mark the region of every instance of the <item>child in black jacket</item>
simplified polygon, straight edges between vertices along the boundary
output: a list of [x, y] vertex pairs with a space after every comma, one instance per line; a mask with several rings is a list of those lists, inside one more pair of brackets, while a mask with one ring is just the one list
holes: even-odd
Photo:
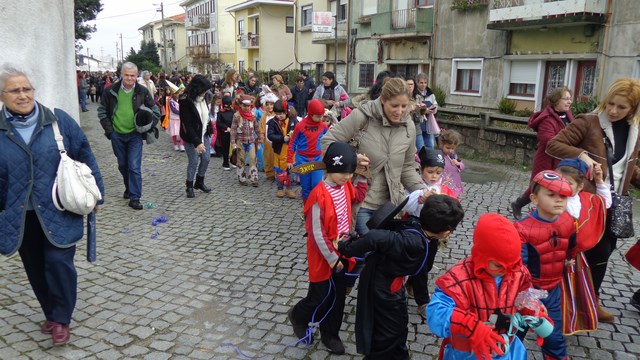
[[216, 126], [218, 135], [221, 140], [221, 151], [223, 159], [223, 168], [226, 172], [230, 170], [229, 158], [230, 144], [230, 129], [232, 124], [232, 120], [235, 112], [232, 107], [232, 99], [229, 95], [222, 98], [222, 107], [217, 114]]

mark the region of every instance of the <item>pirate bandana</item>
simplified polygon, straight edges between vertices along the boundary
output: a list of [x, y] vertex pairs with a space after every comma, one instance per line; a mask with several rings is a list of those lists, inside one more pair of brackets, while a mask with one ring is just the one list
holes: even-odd
[[351, 146], [342, 142], [334, 142], [329, 146], [324, 155], [323, 159], [324, 165], [325, 163], [327, 173], [353, 173], [357, 166], [357, 157], [355, 152]]

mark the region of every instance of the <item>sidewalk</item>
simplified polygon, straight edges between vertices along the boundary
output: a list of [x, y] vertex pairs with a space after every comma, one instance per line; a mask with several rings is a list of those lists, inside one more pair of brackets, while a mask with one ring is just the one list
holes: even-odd
[[[39, 327], [44, 318], [30, 288], [18, 255], [0, 262], [0, 359], [240, 359], [233, 348], [220, 345], [231, 342], [249, 355], [267, 355], [261, 359], [361, 359], [356, 352], [354, 331], [356, 298], [354, 292], [347, 300], [342, 336], [348, 354], [341, 356], [331, 356], [317, 339], [309, 349], [299, 345], [283, 349], [295, 340], [285, 312], [307, 293], [305, 230], [300, 216], [301, 201], [275, 197], [275, 183], [261, 178], [259, 188], [238, 186], [234, 171], [222, 171], [221, 158], [212, 158], [205, 182], [213, 191], [208, 194], [197, 191], [194, 200], [185, 197], [186, 154], [174, 151], [168, 135], [162, 133], [159, 143], [144, 146], [142, 202], [149, 207], [139, 212], [129, 208], [122, 196], [124, 188], [110, 144], [104, 136], [96, 115], [97, 104], [88, 103], [89, 112], [81, 114], [81, 124], [89, 139], [100, 166], [107, 192], [104, 205], [97, 217], [97, 263], [85, 262], [85, 242], [78, 246], [76, 259], [79, 289], [70, 345], [52, 349], [50, 335], [40, 334]], [[640, 283], [640, 274], [625, 262], [622, 255], [632, 241], [622, 241], [621, 250], [614, 253], [602, 295], [606, 307], [619, 317], [614, 324], [601, 324], [597, 331], [568, 338], [570, 359], [637, 359], [640, 355], [640, 314], [627, 302]], [[467, 184], [461, 201], [467, 215], [449, 242], [449, 247], [437, 255], [431, 280], [469, 253], [473, 227], [479, 215], [490, 211], [509, 216], [509, 202], [521, 193], [528, 181], [529, 174], [509, 167], [468, 161], [465, 177], [475, 182]], [[414, 301], [409, 299], [409, 345], [415, 359], [436, 359], [440, 342], [419, 319]], [[543, 358], [531, 338], [526, 338], [531, 360]], [[169, 221], [153, 226], [152, 219], [165, 216]]]

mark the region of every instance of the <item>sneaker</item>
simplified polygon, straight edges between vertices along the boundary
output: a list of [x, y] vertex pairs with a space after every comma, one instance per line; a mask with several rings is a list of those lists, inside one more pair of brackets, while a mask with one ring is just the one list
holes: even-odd
[[225, 171], [229, 171], [231, 169], [229, 165], [223, 165], [223, 170]]
[[239, 181], [240, 185], [242, 186], [246, 186], [248, 185], [247, 181]]
[[233, 164], [229, 165], [232, 166], [230, 167], [234, 169], [237, 168], [237, 166]]
[[328, 340], [322, 339], [321, 338], [322, 343], [327, 347], [330, 352], [335, 354], [340, 355], [345, 353], [345, 348], [341, 340], [336, 338], [333, 338]]
[[51, 332], [53, 344], [55, 346], [63, 345], [69, 342], [70, 338], [70, 334], [69, 325], [65, 324], [57, 323], [53, 322], [52, 330]]
[[293, 328], [294, 335], [299, 339], [305, 338], [307, 336], [306, 331], [307, 333], [307, 328], [306, 324], [298, 322], [294, 319], [292, 314], [293, 310], [293, 307], [288, 310], [287, 315], [290, 322]]
[[279, 198], [281, 198], [285, 196], [285, 194], [284, 190], [280, 189], [278, 189], [276, 193], [276, 196]]
[[295, 199], [296, 197], [296, 196], [295, 192], [291, 189], [287, 189], [285, 192], [286, 196], [291, 199]]
[[640, 310], [640, 290], [639, 290], [635, 292], [630, 301], [630, 304], [635, 307], [639, 312]]
[[181, 152], [185, 152], [185, 148], [184, 145], [180, 145], [179, 147], [179, 151]]
[[174, 145], [174, 150], [176, 151], [180, 151], [179, 145]]
[[260, 186], [259, 185], [258, 181], [252, 181], [251, 184], [251, 186], [256, 187]]

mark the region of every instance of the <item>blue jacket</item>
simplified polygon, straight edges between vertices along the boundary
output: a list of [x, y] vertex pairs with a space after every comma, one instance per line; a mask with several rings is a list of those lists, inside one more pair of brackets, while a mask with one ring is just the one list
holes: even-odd
[[[49, 241], [55, 246], [62, 248], [70, 247], [83, 238], [83, 216], [66, 211], [58, 211], [51, 200], [52, 187], [55, 179], [60, 158], [51, 124], [55, 119], [53, 112], [39, 103], [35, 103], [39, 108], [39, 118], [30, 143], [26, 145], [22, 138], [5, 118], [4, 111], [0, 112], [0, 254], [10, 256], [18, 250], [22, 242], [28, 201], [32, 200], [32, 206]], [[104, 195], [103, 183], [98, 165], [91, 150], [88, 140], [78, 124], [65, 112], [57, 110], [58, 122], [68, 155], [72, 158], [88, 165], [91, 169], [102, 194]]]

